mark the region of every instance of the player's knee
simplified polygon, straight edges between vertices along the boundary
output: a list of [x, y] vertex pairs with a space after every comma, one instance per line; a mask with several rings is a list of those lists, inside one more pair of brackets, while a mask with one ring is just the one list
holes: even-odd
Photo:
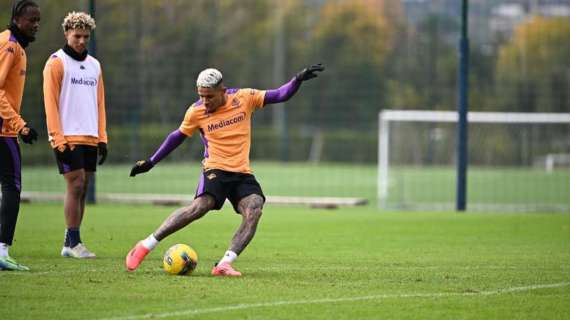
[[253, 222], [257, 222], [260, 218], [262, 214], [262, 208], [258, 206], [253, 206], [251, 207], [247, 207], [245, 211], [245, 217], [248, 221]]
[[187, 207], [187, 213], [193, 215], [203, 215], [209, 211], [213, 206], [213, 200], [209, 197], [200, 197], [195, 199], [189, 207]]
[[77, 196], [81, 196], [85, 191], [85, 179], [82, 177], [78, 177], [75, 179], [73, 179], [69, 185], [69, 190], [73, 195]]
[[77, 185], [73, 184], [75, 185], [70, 185], [69, 190], [71, 194], [76, 197], [81, 197], [83, 194], [84, 193], [84, 189], [82, 185]]

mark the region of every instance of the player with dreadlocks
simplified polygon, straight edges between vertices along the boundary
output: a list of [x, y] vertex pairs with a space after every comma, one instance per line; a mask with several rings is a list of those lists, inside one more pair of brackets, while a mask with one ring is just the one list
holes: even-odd
[[2, 193], [2, 198], [0, 208], [0, 270], [14, 270], [25, 271], [30, 269], [15, 261], [9, 254], [9, 247], [12, 245], [19, 211], [21, 188], [21, 154], [18, 139], [18, 135], [24, 143], [31, 144], [37, 139], [37, 132], [20, 116], [26, 74], [27, 60], [25, 49], [29, 44], [35, 40], [35, 35], [39, 28], [40, 16], [39, 6], [32, 1], [22, 0], [14, 4], [8, 29], [0, 33], [0, 171], [0, 181]]

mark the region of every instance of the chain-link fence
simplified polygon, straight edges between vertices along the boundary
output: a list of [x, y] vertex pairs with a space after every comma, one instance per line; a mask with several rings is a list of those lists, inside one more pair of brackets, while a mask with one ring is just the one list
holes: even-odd
[[[144, 179], [133, 181], [128, 178], [129, 167], [134, 161], [150, 156], [168, 134], [178, 127], [188, 106], [198, 99], [195, 87], [196, 76], [203, 68], [214, 67], [223, 71], [226, 85], [230, 87], [269, 89], [279, 87], [309, 63], [323, 63], [327, 69], [319, 78], [303, 84], [297, 95], [285, 104], [268, 107], [254, 114], [251, 156], [253, 169], [267, 193], [276, 195], [341, 196], [363, 197], [373, 201], [376, 193], [377, 133], [377, 113], [383, 109], [456, 110], [457, 52], [460, 21], [460, 1], [446, 0], [361, 0], [357, 1], [291, 0], [206, 1], [202, 0], [97, 0], [95, 4], [96, 32], [96, 56], [102, 62], [106, 92], [109, 140], [109, 161], [98, 170], [97, 190], [109, 192], [192, 193], [197, 183], [202, 146], [197, 137], [189, 139]], [[471, 63], [470, 68], [470, 111], [570, 112], [570, 0], [505, 1], [474, 0], [470, 2]], [[23, 148], [24, 191], [62, 191], [64, 181], [58, 176], [53, 155], [48, 145], [42, 96], [42, 70], [47, 58], [65, 44], [60, 23], [68, 11], [89, 11], [89, 1], [65, 0], [58, 1], [36, 0], [42, 11], [42, 24], [36, 40], [28, 49], [28, 69], [22, 116], [41, 131], [41, 144]], [[0, 19], [9, 22], [10, 0], [0, 3]], [[488, 142], [501, 149], [500, 138]], [[566, 141], [566, 150], [570, 153], [570, 142]]]

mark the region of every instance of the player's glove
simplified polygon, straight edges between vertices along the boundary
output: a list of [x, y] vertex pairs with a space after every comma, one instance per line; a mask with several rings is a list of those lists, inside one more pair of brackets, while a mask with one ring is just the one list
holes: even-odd
[[296, 75], [296, 79], [300, 81], [304, 81], [309, 80], [318, 76], [319, 75], [314, 72], [321, 72], [325, 69], [323, 65], [321, 64], [315, 64], [305, 68]]
[[62, 146], [55, 148], [57, 160], [63, 163], [71, 163], [72, 161], [72, 151], [70, 146], [66, 144], [62, 145]]
[[131, 170], [130, 175], [132, 177], [136, 176], [138, 174], [144, 173], [150, 171], [154, 166], [154, 164], [149, 159], [145, 160], [143, 160], [137, 161], [135, 165], [133, 166]]
[[38, 136], [37, 132], [32, 128], [28, 126], [25, 126], [20, 130], [19, 135], [22, 141], [27, 144], [33, 144], [33, 142], [37, 140]]
[[99, 142], [98, 145], [98, 154], [100, 158], [98, 164], [98, 165], [102, 165], [105, 161], [107, 157], [108, 152], [107, 148], [107, 144], [103, 142]]

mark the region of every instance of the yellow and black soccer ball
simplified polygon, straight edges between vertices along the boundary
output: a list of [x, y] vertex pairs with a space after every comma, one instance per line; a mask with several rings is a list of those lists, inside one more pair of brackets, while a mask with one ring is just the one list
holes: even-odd
[[176, 244], [168, 249], [164, 255], [163, 262], [163, 267], [166, 272], [170, 274], [177, 275], [188, 275], [192, 273], [197, 266], [198, 258], [196, 251], [189, 246], [185, 244]]

